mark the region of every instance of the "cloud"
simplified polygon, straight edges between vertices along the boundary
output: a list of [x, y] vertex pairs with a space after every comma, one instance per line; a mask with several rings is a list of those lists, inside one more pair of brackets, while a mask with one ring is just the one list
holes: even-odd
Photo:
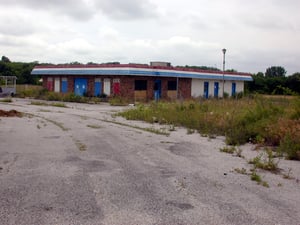
[[30, 9], [33, 11], [37, 10], [51, 12], [64, 16], [67, 16], [73, 19], [77, 20], [81, 20], [85, 21], [91, 19], [95, 13], [92, 1], [84, 0], [62, 0], [64, 1], [58, 0], [25, 0], [27, 1], [21, 0], [1, 0], [1, 4], [2, 6], [21, 7]]
[[157, 15], [156, 6], [149, 1], [147, 0], [125, 0], [127, 1], [121, 0], [101, 0], [97, 1], [96, 5], [105, 15], [114, 19], [121, 20], [123, 19], [128, 20], [139, 19], [152, 18], [156, 16]]
[[81, 55], [84, 54], [84, 55], [88, 54], [92, 52], [94, 48], [89, 42], [83, 39], [77, 38], [79, 39], [74, 39], [69, 41], [57, 43], [58, 44], [53, 44], [49, 46], [48, 51], [56, 53], [71, 54]]
[[10, 18], [9, 13], [2, 13], [0, 16], [1, 24], [0, 22], [0, 27], [1, 33], [7, 35], [20, 36], [29, 35], [35, 32], [37, 29], [33, 23], [25, 17], [17, 15], [18, 16], [11, 17]]

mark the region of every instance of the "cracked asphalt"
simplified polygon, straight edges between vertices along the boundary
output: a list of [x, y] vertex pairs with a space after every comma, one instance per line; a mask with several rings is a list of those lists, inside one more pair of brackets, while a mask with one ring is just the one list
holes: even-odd
[[[262, 171], [263, 178], [268, 181], [270, 187], [266, 188], [250, 180], [249, 176], [234, 172], [234, 168], [251, 168], [245, 159], [219, 152], [220, 148], [225, 146], [223, 138], [209, 139], [196, 134], [187, 135], [185, 129], [177, 128], [167, 136], [144, 131], [143, 128], [163, 129], [169, 133], [167, 126], [152, 125], [135, 121], [127, 121], [122, 118], [112, 117], [113, 113], [128, 107], [112, 107], [106, 104], [95, 105], [67, 103], [67, 108], [30, 104], [33, 100], [15, 98], [12, 103], [0, 103], [0, 109], [7, 110], [14, 109], [27, 114], [20, 118], [16, 117], [10, 118], [0, 117], [0, 224], [7, 225], [142, 225], [153, 224], [157, 225], [230, 224], [281, 224], [300, 225], [300, 188], [299, 181], [300, 167], [298, 162], [281, 160], [282, 174], [292, 167], [293, 179], [285, 179], [280, 175]], [[243, 154], [254, 155], [253, 146], [247, 145], [243, 147]]]

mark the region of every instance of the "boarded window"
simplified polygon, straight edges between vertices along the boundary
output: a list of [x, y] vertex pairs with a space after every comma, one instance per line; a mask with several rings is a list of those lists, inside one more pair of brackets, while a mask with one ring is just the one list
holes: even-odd
[[117, 95], [120, 94], [120, 79], [113, 79], [113, 93]]
[[177, 90], [177, 82], [175, 81], [168, 81], [168, 90]]
[[136, 91], [141, 90], [147, 90], [147, 80], [135, 80], [135, 89]]
[[62, 78], [62, 88], [61, 89], [62, 93], [67, 93], [68, 89], [68, 85], [67, 78]]

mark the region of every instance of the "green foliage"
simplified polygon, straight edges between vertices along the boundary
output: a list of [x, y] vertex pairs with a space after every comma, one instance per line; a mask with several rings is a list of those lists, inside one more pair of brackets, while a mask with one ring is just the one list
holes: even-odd
[[[281, 140], [289, 133], [293, 135], [292, 143], [288, 146], [293, 145], [296, 150], [300, 144], [300, 100], [285, 98], [266, 98], [258, 96], [253, 99], [243, 98], [239, 100], [227, 99], [222, 101], [213, 99], [205, 101], [200, 103], [195, 101], [175, 102], [163, 102], [153, 103], [146, 105], [139, 105], [127, 111], [118, 114], [130, 120], [142, 120], [152, 123], [171, 124], [175, 126], [182, 126], [187, 128], [187, 132], [197, 131], [204, 136], [208, 136], [225, 135], [227, 144], [232, 145], [239, 145], [248, 142], [257, 143], [261, 145], [287, 146], [289, 142]], [[242, 157], [240, 152], [235, 152], [237, 156]], [[296, 157], [289, 157], [294, 159]]]
[[129, 104], [129, 100], [125, 98], [119, 96], [115, 96], [109, 99], [109, 101], [110, 105], [115, 106], [124, 106]]
[[266, 152], [259, 155], [249, 161], [249, 164], [253, 164], [254, 168], [254, 170], [258, 168], [261, 169], [276, 172], [279, 170], [278, 165], [279, 161], [276, 161], [275, 163], [274, 154], [273, 156], [272, 150], [268, 149], [267, 148]]
[[5, 99], [0, 99], [0, 102], [6, 103], [10, 103], [13, 102], [11, 98], [3, 98]]
[[233, 154], [236, 150], [235, 146], [225, 146], [227, 147], [220, 148], [220, 152], [229, 153], [229, 154]]
[[258, 183], [262, 182], [261, 176], [255, 172], [254, 171], [251, 175], [251, 180], [256, 181]]
[[284, 77], [286, 73], [286, 72], [285, 68], [284, 68], [280, 66], [273, 66], [266, 69], [266, 71], [265, 76], [268, 77]]
[[17, 83], [20, 84], [37, 84], [39, 79], [41, 79], [37, 76], [32, 76], [31, 73], [32, 70], [36, 64], [35, 62], [31, 63], [11, 62], [6, 62], [8, 61], [2, 59], [0, 62], [0, 75], [9, 76], [16, 76], [17, 78]]
[[281, 154], [285, 154], [287, 159], [294, 160], [300, 160], [300, 143], [293, 139], [290, 134], [288, 134], [284, 136], [284, 137], [280, 142], [279, 149], [278, 147], [278, 152]]
[[245, 86], [246, 92], [254, 93], [252, 92], [254, 92], [262, 94], [266, 94], [287, 95], [299, 95], [300, 93], [300, 73], [296, 73], [290, 76], [285, 76], [286, 72], [284, 68], [282, 67], [271, 67], [267, 69], [265, 76], [264, 77], [264, 73], [260, 72], [252, 76], [253, 80], [253, 81], [249, 82], [245, 82]]
[[248, 141], [256, 142], [257, 136], [260, 141], [262, 137], [264, 139], [268, 136], [268, 132], [266, 129], [269, 123], [275, 122], [278, 118], [284, 111], [282, 106], [278, 106], [274, 104], [271, 100], [261, 99], [262, 98], [257, 98], [254, 105], [241, 112], [241, 114], [236, 114], [232, 119], [227, 121], [226, 128], [226, 141], [228, 144], [235, 145], [242, 144]]

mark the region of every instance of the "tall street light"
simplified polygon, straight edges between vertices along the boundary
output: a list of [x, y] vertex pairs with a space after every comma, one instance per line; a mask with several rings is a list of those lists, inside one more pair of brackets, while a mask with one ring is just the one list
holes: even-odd
[[222, 84], [223, 88], [222, 87], [223, 91], [222, 89], [223, 95], [222, 97], [224, 98], [224, 85], [225, 79], [224, 81], [225, 71], [225, 59], [226, 49], [224, 49], [226, 48], [222, 49], [223, 55], [223, 80]]

